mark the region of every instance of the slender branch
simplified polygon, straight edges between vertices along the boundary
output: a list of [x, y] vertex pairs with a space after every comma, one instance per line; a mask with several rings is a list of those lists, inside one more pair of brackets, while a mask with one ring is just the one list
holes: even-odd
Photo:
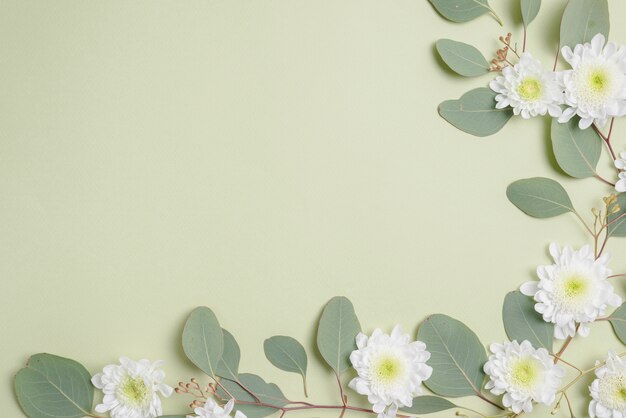
[[615, 184], [607, 180], [597, 173], [596, 174], [595, 172], [594, 177], [606, 184], [610, 186], [615, 187]]
[[615, 274], [617, 275], [612, 275], [608, 277], [609, 279], [614, 278], [622, 277], [626, 277], [626, 274]]
[[608, 135], [604, 135], [603, 132], [599, 129], [597, 125], [593, 124], [592, 125], [593, 128], [604, 141], [606, 144], [612, 158], [615, 161], [617, 158], [615, 151], [614, 151], [610, 141], [611, 136], [613, 128], [614, 120], [612, 117], [611, 121]]
[[576, 211], [574, 211], [575, 216], [579, 219], [588, 232], [593, 236], [595, 236], [595, 234], [587, 224], [580, 214]]
[[484, 401], [496, 407], [501, 410], [505, 410], [505, 408], [484, 396], [482, 393], [478, 392], [476, 392], [476, 396], [483, 400]]
[[560, 46], [561, 45], [557, 44], [557, 50], [553, 67], [553, 72], [555, 72], [557, 67], [558, 61], [560, 54]]
[[340, 392], [341, 399], [344, 406], [348, 405], [347, 404], [347, 400], [346, 397], [344, 393], [343, 387], [341, 381], [337, 372], [334, 372], [335, 374], [336, 379]]
[[523, 32], [523, 45], [522, 52], [525, 52], [526, 48], [527, 38], [527, 29], [525, 24], [524, 23]]

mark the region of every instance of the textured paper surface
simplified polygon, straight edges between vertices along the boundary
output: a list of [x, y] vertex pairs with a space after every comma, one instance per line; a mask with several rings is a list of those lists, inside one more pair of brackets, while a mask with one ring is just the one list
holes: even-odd
[[[575, 181], [556, 173], [547, 154], [549, 122], [513, 120], [497, 136], [474, 139], [450, 126], [436, 114], [437, 103], [488, 83], [489, 76], [469, 80], [444, 72], [435, 58], [434, 43], [439, 37], [468, 41], [490, 56], [504, 30], [487, 15], [463, 26], [441, 20], [426, 0], [88, 1], [3, 0], [0, 4], [0, 286], [1, 337], [0, 400], [3, 416], [22, 417], [12, 391], [12, 377], [32, 353], [47, 352], [78, 359], [93, 373], [122, 356], [165, 360], [169, 384], [199, 374], [185, 359], [179, 342], [185, 317], [198, 305], [209, 305], [242, 345], [241, 370], [257, 373], [281, 386], [289, 398], [302, 398], [299, 376], [275, 369], [263, 356], [263, 339], [280, 333], [300, 339], [309, 353], [309, 392], [313, 401], [339, 401], [334, 382], [313, 351], [315, 324], [325, 302], [336, 294], [350, 297], [366, 331], [399, 323], [412, 333], [428, 313], [447, 313], [473, 328], [485, 344], [505, 339], [500, 314], [505, 293], [534, 277], [535, 266], [549, 262], [546, 248], [550, 241], [579, 246], [588, 241], [573, 215], [544, 221], [527, 218], [505, 199], [505, 186], [522, 177], [545, 176], [561, 180], [582, 212], [609, 190], [594, 180]], [[529, 33], [529, 49], [549, 66], [553, 62], [563, 1], [547, 1]], [[572, 345], [567, 357], [587, 367], [609, 349], [622, 350], [605, 322], [593, 326], [591, 338]], [[626, 4], [611, 0], [612, 40], [626, 44], [626, 27], [617, 24], [626, 13]], [[509, 0], [491, 1], [520, 42], [519, 16]], [[626, 240], [610, 243], [615, 273], [626, 271]], [[617, 122], [616, 147], [626, 150], [626, 123]], [[166, 413], [184, 413], [187, 399], [166, 402]], [[586, 404], [586, 382], [572, 393], [578, 406]], [[479, 402], [469, 399], [457, 403], [483, 408]], [[316, 411], [299, 416], [322, 416]]]

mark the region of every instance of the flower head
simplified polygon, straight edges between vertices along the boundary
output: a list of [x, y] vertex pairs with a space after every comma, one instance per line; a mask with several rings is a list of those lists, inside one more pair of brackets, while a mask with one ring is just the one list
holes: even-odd
[[556, 324], [554, 334], [557, 339], [564, 339], [569, 336], [575, 336], [577, 327], [580, 335], [585, 336], [589, 335], [589, 328], [587, 324], [592, 322], [605, 313], [609, 305], [616, 306], [621, 305], [621, 299], [614, 291], [613, 286], [607, 281], [612, 271], [606, 266], [610, 258], [606, 253], [596, 260], [589, 246], [582, 247], [578, 252], [569, 247], [561, 248], [554, 243], [548, 247], [555, 263], [551, 265], [537, 267], [537, 272], [540, 282], [528, 282], [522, 285], [521, 290], [525, 295], [532, 296], [536, 302], [535, 310], [543, 316], [544, 321]]
[[626, 192], [626, 151], [620, 153], [619, 158], [615, 160], [615, 165], [619, 170], [623, 170], [619, 173], [619, 179], [615, 186], [616, 192]]
[[597, 377], [592, 383], [590, 387], [590, 391], [592, 398], [589, 407], [589, 414], [591, 418], [607, 418], [626, 417], [626, 365], [622, 359], [613, 352], [609, 352], [608, 358], [604, 366], [598, 368], [595, 373]]
[[95, 375], [91, 381], [95, 387], [102, 390], [104, 394], [103, 402], [96, 406], [95, 410], [100, 413], [110, 411], [111, 418], [154, 418], [162, 414], [161, 402], [157, 392], [168, 398], [174, 390], [163, 383], [165, 375], [161, 367], [164, 361], [157, 361], [153, 363], [145, 359], [140, 360], [136, 362], [122, 356], [119, 365], [109, 365], [103, 368], [103, 372]]
[[[229, 400], [227, 404], [223, 408], [218, 405], [212, 398], [207, 398], [204, 406], [193, 409], [196, 416], [202, 418], [231, 418], [231, 413], [233, 409], [234, 405], [234, 399]], [[246, 415], [240, 411], [236, 411], [234, 418], [246, 418]], [[195, 418], [192, 416], [188, 415], [187, 418]]]
[[544, 69], [539, 61], [534, 58], [528, 53], [522, 53], [519, 62], [512, 67], [505, 67], [502, 71], [502, 75], [491, 81], [489, 85], [492, 90], [499, 93], [496, 97], [496, 108], [501, 109], [511, 106], [515, 115], [521, 115], [524, 119], [548, 113], [553, 117], [557, 117], [561, 115], [562, 91], [557, 82], [555, 74]]
[[485, 387], [496, 395], [503, 395], [503, 405], [512, 409], [514, 413], [518, 414], [523, 411], [527, 413], [532, 411], [532, 401], [549, 405], [554, 402], [561, 380], [565, 373], [563, 369], [554, 363], [547, 350], [543, 348], [534, 349], [529, 341], [525, 340], [520, 344], [516, 341], [499, 344], [493, 344], [489, 347], [492, 354], [483, 369], [490, 379]]
[[349, 383], [349, 387], [360, 394], [368, 396], [368, 400], [373, 406], [373, 411], [378, 413], [379, 418], [388, 417], [395, 417], [398, 407], [411, 406], [414, 397], [421, 394], [420, 384], [432, 375], [432, 368], [425, 363], [430, 357], [430, 353], [426, 349], [425, 344], [419, 341], [411, 342], [409, 334], [402, 334], [400, 327], [396, 324], [390, 336], [377, 329], [369, 337], [360, 332], [356, 337], [357, 349], [350, 354], [350, 361], [359, 375]]
[[559, 119], [561, 123], [567, 122], [575, 115], [580, 116], [579, 127], [586, 130], [593, 122], [601, 127], [605, 125], [610, 117], [626, 115], [626, 49], [611, 43], [605, 44], [605, 37], [601, 34], [596, 34], [590, 43], [576, 45], [573, 51], [569, 46], [562, 47], [562, 55], [573, 69], [559, 72], [558, 76], [565, 89], [565, 103], [567, 107]]

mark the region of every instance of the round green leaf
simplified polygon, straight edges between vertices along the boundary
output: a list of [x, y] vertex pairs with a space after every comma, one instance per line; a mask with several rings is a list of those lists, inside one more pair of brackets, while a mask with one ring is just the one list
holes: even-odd
[[429, 0], [440, 15], [451, 21], [459, 23], [470, 21], [482, 15], [491, 11], [487, 0]]
[[626, 303], [623, 303], [611, 316], [610, 314], [609, 320], [613, 328], [616, 335], [620, 341], [624, 344], [626, 344]]
[[201, 370], [211, 377], [215, 377], [217, 368], [222, 357], [224, 346], [224, 339], [222, 329], [214, 313], [208, 307], [198, 307], [190, 315], [184, 327], [182, 340], [184, 352], [191, 361]]
[[305, 379], [307, 367], [307, 356], [303, 347], [298, 341], [291, 337], [285, 336], [274, 336], [264, 341], [264, 351], [267, 358], [273, 365], [282, 370], [299, 374]]
[[523, 22], [526, 27], [533, 21], [538, 14], [541, 6], [541, 0], [521, 0], [520, 4]]
[[436, 42], [436, 48], [443, 61], [454, 71], [460, 75], [469, 77], [482, 75], [489, 72], [490, 65], [480, 51], [471, 45], [448, 39], [441, 39]]
[[240, 349], [235, 339], [231, 333], [224, 329], [222, 329], [224, 341], [224, 347], [222, 357], [219, 362], [216, 371], [217, 376], [231, 380], [238, 380], [238, 369], [240, 361]]
[[552, 352], [554, 329], [554, 325], [544, 321], [539, 313], [534, 308], [535, 303], [532, 298], [524, 295], [518, 291], [513, 291], [506, 295], [503, 307], [503, 320], [505, 329], [508, 337], [511, 341], [516, 340], [521, 343], [522, 341], [527, 340], [536, 348], [546, 348], [548, 352]]
[[592, 129], [587, 129], [583, 130], [578, 127], [578, 119], [572, 118], [568, 123], [559, 123], [556, 118], [552, 120], [551, 135], [553, 150], [557, 161], [560, 167], [569, 175], [576, 178], [581, 178], [592, 177], [596, 175], [596, 167], [600, 158], [602, 150], [602, 141], [598, 134]]
[[573, 48], [576, 44], [581, 44], [586, 42], [590, 42], [594, 35], [601, 33], [608, 38], [610, 26], [608, 4], [608, 0], [569, 0], [566, 7], [562, 18], [560, 32], [560, 45]]
[[461, 322], [445, 315], [437, 314], [427, 318], [419, 328], [417, 339], [425, 343], [429, 352], [431, 352], [431, 359], [427, 362], [433, 369], [433, 374], [424, 384], [434, 393], [441, 396], [454, 397], [473, 395], [480, 393], [485, 376], [482, 368], [487, 359], [484, 347], [474, 332]]
[[318, 327], [317, 338], [317, 345], [321, 355], [331, 368], [339, 375], [346, 371], [350, 366], [349, 356], [352, 351], [356, 350], [356, 336], [361, 331], [361, 327], [351, 302], [345, 297], [338, 296], [330, 300], [323, 310]]
[[428, 414], [442, 411], [458, 407], [456, 405], [446, 399], [435, 396], [425, 395], [427, 396], [420, 396], [413, 399], [413, 403], [411, 407], [401, 408], [401, 411], [406, 413], [413, 414]]
[[500, 130], [507, 122], [513, 114], [511, 108], [499, 109], [495, 108], [496, 103], [495, 99], [496, 93], [488, 88], [478, 88], [465, 93], [459, 100], [449, 100], [441, 103], [438, 110], [440, 115], [451, 124], [459, 129], [476, 136], [482, 137], [494, 134]]
[[26, 366], [18, 372], [15, 378], [15, 389], [18, 401], [25, 414], [30, 418], [79, 418], [91, 414], [94, 394], [90, 373], [80, 364], [73, 360], [48, 354], [38, 354], [31, 357]]
[[620, 207], [620, 211], [616, 213], [609, 216], [609, 222], [613, 222], [608, 226], [609, 235], [615, 237], [626, 237], [626, 193], [620, 193], [617, 198], [617, 203]]
[[511, 184], [507, 189], [507, 196], [510, 201], [521, 210], [530, 216], [538, 218], [547, 218], [557, 216], [569, 212], [575, 212], [571, 201], [565, 189], [556, 181], [546, 178], [537, 177], [527, 179], [519, 180]]

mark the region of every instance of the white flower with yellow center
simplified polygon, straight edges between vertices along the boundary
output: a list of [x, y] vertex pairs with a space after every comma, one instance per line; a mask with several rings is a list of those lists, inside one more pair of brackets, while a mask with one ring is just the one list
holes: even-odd
[[491, 81], [489, 85], [491, 89], [497, 93], [496, 100], [496, 108], [501, 109], [511, 106], [515, 115], [521, 115], [524, 119], [548, 113], [553, 117], [561, 116], [562, 90], [557, 82], [555, 74], [544, 69], [539, 61], [534, 58], [528, 53], [522, 53], [519, 62], [512, 67], [505, 67], [502, 71], [502, 75]]
[[122, 356], [119, 365], [109, 365], [103, 368], [103, 372], [95, 375], [91, 381], [95, 387], [102, 390], [104, 394], [102, 403], [97, 405], [95, 409], [99, 414], [109, 411], [112, 418], [154, 418], [162, 415], [161, 401], [158, 395], [159, 391], [164, 397], [169, 397], [174, 390], [163, 383], [165, 375], [162, 369], [163, 361], [151, 362], [145, 359], [140, 360], [136, 362]]
[[430, 357], [425, 344], [419, 341], [411, 341], [410, 336], [401, 332], [400, 326], [396, 324], [390, 336], [377, 329], [369, 337], [360, 332], [356, 337], [357, 349], [351, 353], [350, 360], [358, 375], [348, 386], [360, 394], [368, 396], [368, 400], [373, 406], [373, 411], [377, 413], [379, 418], [388, 417], [395, 417], [399, 407], [412, 407], [413, 398], [422, 393], [420, 385], [432, 375], [432, 368], [425, 363]]
[[618, 355], [611, 351], [605, 364], [596, 370], [597, 379], [592, 382], [589, 388], [592, 400], [589, 404], [589, 416], [592, 418], [622, 418], [626, 417], [626, 365]]
[[[211, 398], [207, 398], [204, 406], [193, 409], [196, 416], [202, 418], [231, 418], [231, 413], [233, 409], [234, 405], [234, 400], [232, 399], [222, 408]], [[236, 411], [234, 418], [246, 418], [246, 415], [240, 411]], [[195, 417], [187, 414], [187, 418], [195, 418]]]
[[621, 297], [614, 292], [613, 286], [607, 281], [612, 271], [606, 266], [610, 258], [606, 253], [596, 260], [589, 246], [582, 247], [578, 252], [569, 247], [564, 247], [562, 251], [559, 246], [553, 243], [548, 248], [555, 262], [553, 265], [539, 266], [536, 271], [540, 281], [527, 282], [520, 287], [523, 294], [533, 297], [536, 302], [535, 310], [543, 316], [544, 321], [555, 324], [554, 333], [556, 338], [563, 339], [576, 334], [577, 326], [579, 335], [585, 336], [589, 334], [589, 324], [605, 313], [609, 305], [617, 307], [621, 304]]
[[615, 162], [615, 167], [623, 171], [619, 173], [619, 179], [615, 186], [616, 192], [626, 192], [626, 151], [620, 153], [619, 158]]
[[560, 366], [556, 365], [545, 348], [534, 349], [529, 341], [524, 341], [520, 344], [516, 341], [500, 344], [493, 344], [489, 347], [492, 353], [483, 369], [490, 379], [485, 388], [489, 390], [496, 395], [503, 395], [503, 406], [511, 408], [514, 413], [531, 412], [533, 408], [533, 401], [549, 405], [553, 403], [565, 372]]
[[600, 127], [605, 126], [609, 118], [626, 115], [626, 49], [611, 43], [605, 44], [605, 37], [601, 34], [596, 34], [590, 43], [576, 45], [573, 51], [569, 46], [562, 47], [562, 56], [571, 65], [572, 69], [564, 71], [558, 73], [558, 77], [565, 89], [565, 103], [567, 107], [559, 119], [561, 123], [567, 122], [575, 115], [580, 116], [579, 127], [586, 130], [593, 122]]

